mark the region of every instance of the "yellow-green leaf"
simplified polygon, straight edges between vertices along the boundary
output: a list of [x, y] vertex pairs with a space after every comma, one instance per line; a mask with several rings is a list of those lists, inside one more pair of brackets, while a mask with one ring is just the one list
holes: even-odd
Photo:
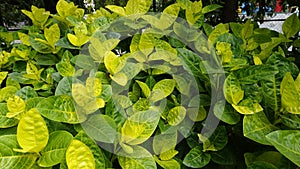
[[18, 32], [18, 36], [22, 42], [24, 44], [28, 46], [32, 45], [30, 44], [30, 40], [29, 35], [26, 34], [21, 32]]
[[40, 114], [37, 109], [33, 108], [26, 112], [24, 116], [21, 118], [17, 128], [17, 139], [19, 144], [23, 150], [21, 151], [30, 152], [35, 152], [37, 153], [41, 151], [47, 144], [49, 137], [48, 129], [45, 122], [43, 118]]
[[121, 16], [125, 16], [126, 14], [125, 9], [122, 7], [114, 5], [109, 5], [105, 6], [106, 8], [115, 13]]
[[68, 39], [72, 45], [80, 47], [81, 46], [87, 43], [88, 42], [90, 37], [85, 35], [79, 35], [81, 36], [74, 35], [70, 33], [67, 34]]
[[95, 169], [95, 160], [93, 155], [91, 151], [87, 145], [78, 140], [73, 140], [69, 146], [66, 152], [66, 160], [68, 168], [73, 169]]
[[186, 113], [186, 109], [182, 106], [178, 106], [173, 108], [168, 112], [167, 118], [168, 124], [172, 125], [170, 126], [175, 126], [182, 122], [185, 117]]
[[17, 116], [25, 111], [25, 107], [26, 107], [24, 100], [18, 96], [14, 96], [10, 98], [7, 101], [7, 107], [9, 111], [9, 113], [7, 115], [8, 118], [12, 118]]
[[55, 44], [60, 38], [60, 30], [58, 24], [55, 24], [51, 26], [52, 27], [46, 28], [44, 30], [44, 35], [49, 44], [50, 44], [53, 48]]
[[126, 15], [141, 14], [148, 12], [148, 10], [149, 10], [152, 3], [152, 1], [148, 0], [129, 0], [127, 3], [126, 8], [125, 6]]
[[155, 102], [167, 97], [168, 96], [172, 93], [174, 89], [176, 84], [175, 80], [171, 79], [166, 79], [162, 80], [155, 84], [152, 91], [150, 98], [153, 102]]
[[143, 82], [136, 80], [136, 81], [142, 90], [143, 93], [146, 97], [147, 99], [149, 97], [151, 92], [147, 84]]

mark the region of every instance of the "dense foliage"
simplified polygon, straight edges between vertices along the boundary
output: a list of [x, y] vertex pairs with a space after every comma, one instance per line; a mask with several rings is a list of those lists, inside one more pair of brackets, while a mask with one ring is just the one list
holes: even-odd
[[97, 168], [148, 168], [246, 168], [295, 169], [300, 167], [299, 155], [300, 151], [300, 82], [299, 67], [295, 64], [299, 59], [300, 40], [295, 36], [300, 29], [300, 21], [296, 15], [291, 16], [283, 23], [283, 34], [259, 27], [253, 22], [220, 24], [214, 27], [207, 24], [204, 15], [221, 7], [215, 4], [204, 6], [201, 1], [178, 0], [164, 9], [162, 14], [147, 13], [151, 5], [151, 0], [129, 0], [125, 7], [110, 5], [99, 9], [94, 13], [86, 15], [84, 10], [64, 0], [59, 0], [56, 6], [57, 13], [53, 14], [43, 9], [32, 6], [30, 10], [21, 11], [32, 20], [33, 25], [25, 27], [17, 32], [0, 32], [3, 42], [0, 55], [0, 163], [2, 168], [62, 168]]

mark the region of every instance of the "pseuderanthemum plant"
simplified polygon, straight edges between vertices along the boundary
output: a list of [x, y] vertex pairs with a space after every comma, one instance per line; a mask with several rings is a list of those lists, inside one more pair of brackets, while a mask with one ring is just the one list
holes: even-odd
[[[295, 37], [300, 28], [300, 22], [296, 15], [291, 16], [283, 23], [283, 33], [260, 28], [249, 20], [244, 23], [219, 24], [213, 27], [205, 23], [205, 14], [222, 7], [218, 5], [203, 6], [201, 1], [180, 0], [164, 9], [163, 13], [148, 13], [152, 0], [129, 0], [126, 7], [110, 5], [85, 15], [84, 10], [64, 0], [59, 0], [56, 7], [58, 14], [52, 14], [42, 9], [32, 6], [31, 11], [21, 11], [32, 20], [32, 24], [15, 33], [7, 32], [0, 32], [5, 46], [1, 47], [0, 62], [0, 163], [3, 168], [11, 169], [28, 168], [85, 168], [89, 169], [112, 168], [210, 168], [279, 168], [300, 168], [299, 154], [300, 128], [300, 82], [299, 69], [289, 51], [290, 47], [299, 47], [299, 38]], [[10, 43], [19, 39], [21, 43]]]

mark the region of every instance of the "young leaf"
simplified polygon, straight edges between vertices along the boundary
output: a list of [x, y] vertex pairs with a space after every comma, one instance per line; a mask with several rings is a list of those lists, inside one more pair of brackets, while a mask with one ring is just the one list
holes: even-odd
[[49, 27], [50, 28], [45, 28], [44, 31], [44, 35], [49, 44], [54, 48], [55, 44], [60, 38], [60, 30], [58, 24], [55, 24]]
[[297, 14], [293, 14], [287, 18], [284, 22], [282, 26], [282, 29], [286, 38], [289, 38], [295, 35], [299, 30], [300, 20], [298, 18]]
[[89, 41], [90, 37], [85, 35], [76, 35], [69, 33], [68, 32], [67, 37], [68, 39], [72, 45], [79, 47], [85, 44]]
[[209, 163], [211, 158], [210, 154], [205, 153], [203, 152], [201, 147], [200, 146], [196, 146], [198, 147], [195, 147], [191, 150], [189, 152], [185, 157], [182, 163], [188, 167], [195, 168], [201, 168], [205, 166]]
[[270, 145], [270, 143], [266, 138], [265, 136], [273, 131], [277, 129], [275, 126], [270, 123], [264, 112], [260, 112], [252, 115], [246, 115], [243, 120], [243, 130], [244, 136], [261, 144], [268, 145]]
[[143, 82], [136, 80], [136, 82], [137, 82], [139, 86], [142, 90], [143, 93], [146, 97], [147, 99], [149, 97], [151, 92], [147, 84]]
[[203, 6], [202, 13], [204, 14], [208, 13], [212, 11], [216, 11], [215, 10], [223, 7], [217, 4], [210, 4], [212, 5], [208, 5], [204, 7]]
[[8, 73], [9, 72], [0, 72], [0, 86], [1, 84], [6, 77], [7, 77]]
[[299, 167], [300, 165], [300, 160], [299, 158], [300, 154], [300, 150], [299, 145], [297, 141], [300, 137], [300, 131], [294, 130], [279, 130], [275, 131], [266, 135], [266, 139], [281, 153], [286, 157], [293, 162]]
[[37, 110], [37, 109], [33, 108], [26, 112], [20, 120], [17, 130], [17, 139], [19, 144], [23, 150], [21, 151], [29, 152], [33, 152], [37, 153], [41, 151], [47, 144], [49, 137], [49, 135], [47, 127], [45, 122], [43, 118]]
[[253, 34], [254, 25], [252, 24], [250, 18], [243, 26], [242, 33], [241, 31], [242, 35], [242, 38], [245, 39], [245, 40], [250, 38]]
[[49, 141], [47, 145], [41, 152], [41, 156], [38, 161], [39, 166], [44, 167], [50, 167], [60, 163], [65, 160], [65, 155], [66, 151], [70, 144], [73, 138], [72, 134], [66, 131], [54, 131], [56, 132], [52, 132], [49, 136]]
[[91, 151], [88, 146], [81, 142], [82, 141], [76, 140], [74, 139], [70, 144], [66, 152], [66, 160], [68, 168], [74, 168], [91, 169], [95, 169], [95, 160], [93, 155]]
[[221, 35], [225, 33], [228, 33], [229, 31], [229, 26], [228, 24], [224, 24], [220, 23], [222, 24], [218, 24], [215, 28], [210, 34], [208, 38], [208, 40], [212, 43], [214, 43], [217, 38]]
[[296, 84], [292, 77], [291, 73], [286, 73], [281, 83], [280, 88], [281, 99], [282, 107], [286, 109], [289, 112], [295, 114], [300, 114], [300, 96], [298, 88], [299, 88]]

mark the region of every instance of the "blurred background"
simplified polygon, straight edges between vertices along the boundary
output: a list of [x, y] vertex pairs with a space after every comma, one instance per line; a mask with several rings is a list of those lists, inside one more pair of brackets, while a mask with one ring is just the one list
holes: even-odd
[[[218, 4], [224, 7], [217, 11], [213, 13], [209, 13], [206, 17], [207, 22], [213, 25], [215, 25], [221, 22], [236, 22], [243, 21], [248, 18], [251, 18], [261, 23], [266, 22], [273, 19], [275, 21], [281, 21], [288, 17], [290, 13], [299, 13], [300, 0], [202, 0], [204, 5], [213, 4]], [[58, 0], [1, 0], [0, 7], [0, 26], [4, 27], [9, 30], [20, 29], [21, 26], [30, 22], [28, 18], [21, 12], [21, 8], [22, 9], [30, 10], [32, 4], [40, 8], [44, 8], [53, 14], [57, 13], [55, 7]], [[84, 3], [92, 3], [96, 6], [93, 8], [98, 9], [107, 5], [112, 4], [121, 6], [125, 6], [128, 0], [68, 0], [73, 2], [81, 8], [85, 8]], [[160, 12], [167, 6], [171, 4], [176, 2], [176, 0], [153, 0], [153, 4], [151, 10], [155, 12]]]

